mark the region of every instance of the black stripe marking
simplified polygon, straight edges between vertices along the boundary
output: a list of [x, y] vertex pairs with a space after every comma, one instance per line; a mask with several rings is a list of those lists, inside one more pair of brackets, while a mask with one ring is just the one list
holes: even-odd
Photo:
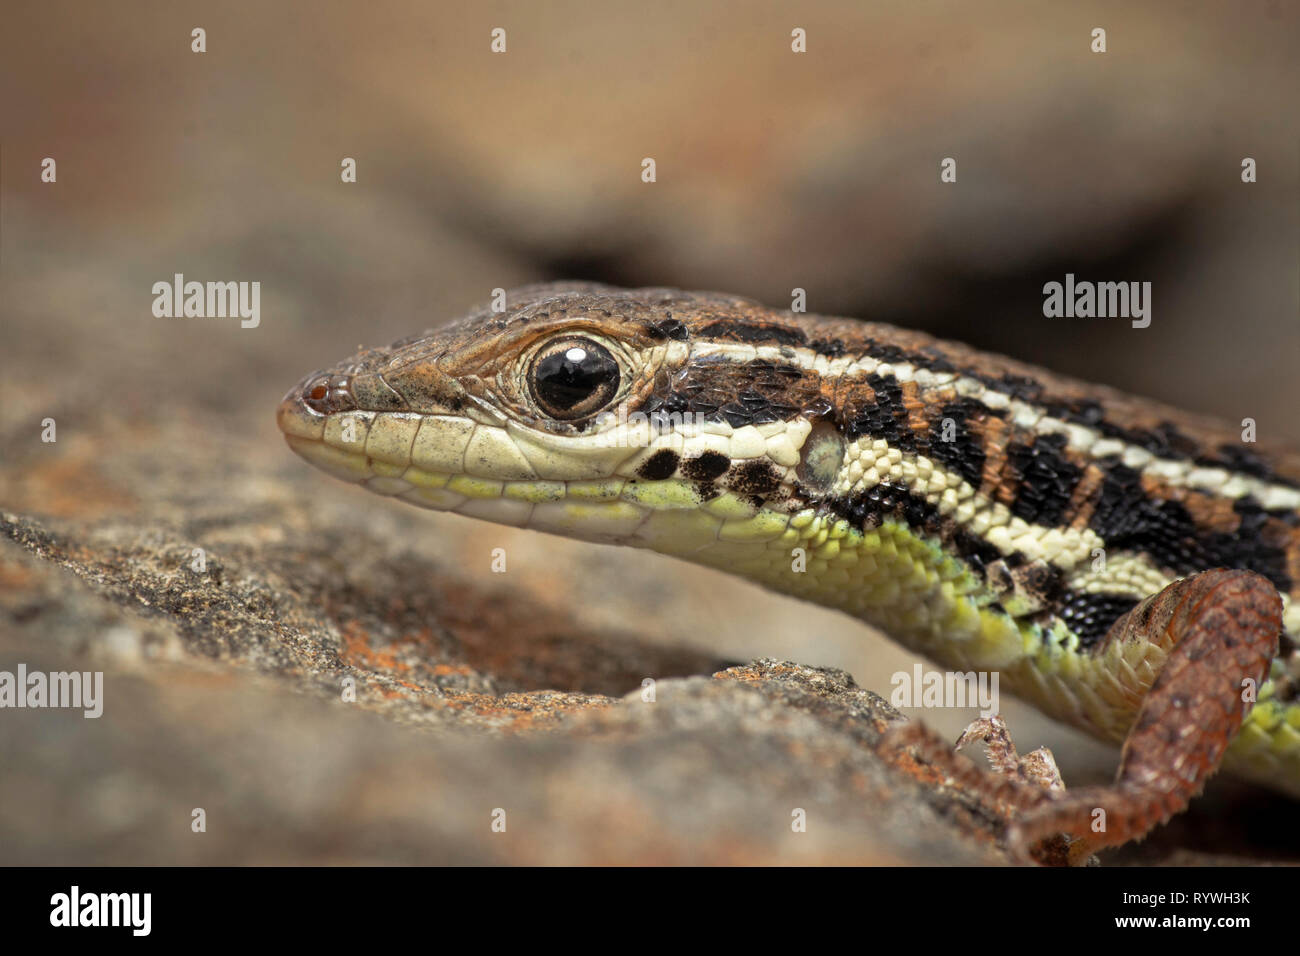
[[1247, 496], [1234, 502], [1234, 510], [1240, 517], [1239, 528], [1233, 533], [1215, 532], [1203, 535], [1199, 543], [1203, 546], [1206, 557], [1206, 566], [1253, 570], [1267, 578], [1282, 592], [1289, 592], [1293, 583], [1287, 569], [1287, 554], [1284, 543], [1273, 539], [1269, 517], [1257, 500]]
[[1108, 549], [1129, 549], [1148, 553], [1158, 565], [1180, 571], [1190, 571], [1196, 567], [1197, 548], [1194, 543], [1196, 526], [1187, 510], [1177, 502], [1151, 500], [1140, 486], [1140, 472], [1115, 461], [1107, 469], [1090, 526], [1102, 539]]
[[890, 364], [909, 364], [918, 369], [926, 369], [938, 372], [954, 372], [959, 371], [948, 359], [934, 351], [909, 351], [898, 346], [870, 340], [866, 344], [866, 354], [877, 361]]
[[1178, 502], [1153, 500], [1141, 489], [1139, 473], [1125, 465], [1110, 463], [1090, 526], [1103, 540], [1108, 549], [1129, 549], [1148, 553], [1157, 564], [1181, 574], [1221, 567], [1254, 571], [1266, 577], [1283, 592], [1290, 591], [1292, 584], [1287, 568], [1285, 545], [1271, 539], [1269, 516], [1255, 499], [1246, 497], [1234, 502], [1234, 509], [1241, 517], [1238, 529], [1234, 533], [1210, 532], [1199, 529], [1184, 506]]
[[1048, 399], [1043, 403], [1045, 412], [1051, 417], [1097, 429], [1104, 420], [1104, 410], [1100, 403], [1091, 399], [1074, 399], [1068, 400]]
[[844, 424], [843, 430], [848, 440], [852, 441], [865, 435], [875, 439], [882, 439], [900, 450], [916, 452], [916, 436], [908, 424], [908, 413], [903, 401], [902, 388], [894, 377], [872, 373], [865, 379], [875, 394], [873, 403], [862, 405], [854, 405], [846, 411], [848, 419]]
[[1137, 605], [1138, 599], [1126, 595], [1067, 591], [1063, 594], [1057, 615], [1068, 628], [1078, 636], [1081, 649], [1093, 649], [1110, 630], [1116, 620]]
[[[968, 397], [962, 397], [943, 406], [939, 414], [931, 423], [928, 445], [929, 456], [959, 474], [973, 487], [980, 488], [986, 456], [982, 442], [971, 430], [971, 423], [980, 421], [990, 414], [997, 414], [975, 399]], [[944, 441], [945, 434], [951, 434], [951, 440]], [[951, 421], [951, 428], [946, 428], [945, 421]]]
[[1007, 449], [1008, 460], [1017, 473], [1018, 489], [1016, 498], [1011, 508], [1012, 514], [1030, 523], [1051, 527], [1061, 524], [1072, 494], [1082, 475], [1082, 469], [1063, 454], [1068, 438], [1062, 434], [1040, 435], [1031, 446], [1012, 442]]
[[808, 347], [817, 353], [830, 358], [839, 358], [845, 355], [847, 350], [844, 342], [840, 339], [816, 339], [808, 342]]
[[768, 344], [773, 343], [792, 346], [801, 346], [806, 344], [806, 335], [801, 329], [782, 326], [766, 322], [740, 319], [719, 319], [701, 328], [699, 337], [741, 342], [751, 344]]
[[981, 381], [1012, 397], [1030, 404], [1041, 404], [1043, 389], [1042, 384], [1033, 378], [1005, 373], [995, 378], [980, 377]]
[[691, 414], [703, 416], [706, 421], [724, 421], [735, 429], [747, 425], [791, 420], [801, 413], [800, 403], [812, 400], [818, 393], [819, 377], [793, 365], [766, 361], [739, 363], [696, 361], [689, 365], [672, 380], [661, 383], [657, 392], [649, 397], [639, 410], [647, 414]]
[[917, 532], [936, 537], [982, 575], [987, 565], [1003, 558], [998, 549], [986, 540], [963, 529], [954, 521], [941, 515], [935, 506], [904, 488], [882, 483], [855, 495], [823, 499], [822, 507], [859, 530], [868, 530], [878, 527], [883, 519], [890, 518], [901, 521]]

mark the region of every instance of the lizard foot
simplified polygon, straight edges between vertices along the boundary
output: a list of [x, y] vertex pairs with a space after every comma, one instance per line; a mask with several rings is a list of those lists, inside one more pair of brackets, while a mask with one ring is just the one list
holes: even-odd
[[1123, 747], [1117, 779], [1112, 785], [1066, 791], [1050, 752], [1041, 749], [1020, 758], [1000, 717], [976, 722], [963, 733], [957, 747], [976, 741], [984, 742], [996, 774], [983, 773], [968, 759], [949, 748], [937, 734], [915, 721], [889, 730], [880, 743], [885, 750], [907, 748], [921, 761], [1011, 822], [1007, 836], [1008, 849], [1016, 859], [1059, 865], [1087, 864], [1095, 851], [1140, 839], [1185, 808], [1219, 766], [1228, 747], [1256, 698], [1251, 691], [1262, 683], [1282, 632], [1282, 602], [1274, 585], [1257, 573], [1235, 570], [1213, 570], [1178, 580], [1133, 608], [1112, 626], [1101, 646], [1147, 641], [1168, 648], [1166, 661], [1142, 701]]

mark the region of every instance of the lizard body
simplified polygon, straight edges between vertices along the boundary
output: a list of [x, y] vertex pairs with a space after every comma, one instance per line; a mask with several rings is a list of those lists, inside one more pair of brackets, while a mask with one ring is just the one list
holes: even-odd
[[[998, 670], [1004, 686], [1048, 714], [1115, 743], [1159, 719], [1175, 735], [1181, 706], [1195, 722], [1205, 680], [1169, 676], [1161, 714], [1138, 717], [1184, 634], [1200, 633], [1216, 608], [1216, 627], [1258, 654], [1216, 660], [1226, 686], [1210, 693], [1227, 713], [1221, 733], [1229, 769], [1300, 797], [1300, 456], [1258, 450], [1222, 424], [964, 346], [881, 324], [775, 311], [735, 296], [660, 289], [626, 290], [586, 284], [556, 284], [515, 290], [502, 314], [483, 309], [435, 331], [370, 350], [303, 380], [282, 402], [277, 419], [292, 449], [334, 475], [417, 505], [594, 541], [644, 547], [741, 575], [762, 585], [856, 615], [923, 655], [956, 670]], [[1255, 708], [1230, 706], [1242, 680], [1262, 683]], [[1235, 569], [1235, 577], [1180, 584], [1212, 569]], [[1195, 791], [1220, 760], [1217, 744], [1208, 768], [1186, 787]]]

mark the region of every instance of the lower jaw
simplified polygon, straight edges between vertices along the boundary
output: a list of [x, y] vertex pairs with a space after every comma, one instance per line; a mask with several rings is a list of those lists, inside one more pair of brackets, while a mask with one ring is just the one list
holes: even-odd
[[393, 497], [422, 508], [453, 513], [514, 527], [531, 528], [589, 540], [624, 543], [653, 509], [624, 500], [625, 479], [566, 481], [530, 479], [504, 480], [433, 471], [409, 464], [395, 464], [337, 448], [319, 440], [286, 434], [284, 439], [295, 453], [330, 475], [386, 497]]
[[693, 485], [685, 480], [634, 481], [618, 477], [590, 480], [495, 479], [427, 470], [413, 464], [396, 464], [340, 449], [317, 439], [285, 434], [286, 442], [297, 455], [337, 478], [423, 508], [454, 513], [509, 526], [537, 530], [590, 541], [638, 546], [686, 557], [722, 546], [740, 546], [781, 537], [790, 516], [758, 508], [727, 492], [702, 504]]

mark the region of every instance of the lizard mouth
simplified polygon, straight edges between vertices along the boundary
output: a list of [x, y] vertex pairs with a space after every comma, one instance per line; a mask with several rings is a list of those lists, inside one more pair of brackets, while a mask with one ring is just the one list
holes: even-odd
[[[524, 490], [529, 490], [533, 499], [544, 498], [547, 488], [520, 469], [512, 476], [502, 454], [490, 454], [489, 443], [499, 451], [501, 443], [474, 437], [488, 427], [461, 416], [405, 411], [374, 411], [358, 407], [345, 375], [319, 373], [307, 378], [287, 394], [277, 409], [277, 424], [290, 448], [309, 463], [342, 480], [364, 486], [367, 490], [435, 510], [458, 511], [473, 501], [502, 502], [490, 519], [512, 524], [508, 502], [526, 500]], [[472, 454], [479, 458], [482, 474], [472, 474], [467, 459]]]
[[655, 487], [616, 476], [569, 479], [542, 479], [504, 426], [479, 422], [464, 416], [407, 412], [378, 412], [356, 409], [319, 412], [304, 396], [311, 392], [300, 384], [280, 403], [276, 421], [290, 449], [310, 463], [337, 478], [427, 509], [450, 512], [515, 527], [529, 528], [601, 542], [628, 543], [654, 511], [675, 507], [695, 509], [694, 491], [684, 483], [665, 481]]

